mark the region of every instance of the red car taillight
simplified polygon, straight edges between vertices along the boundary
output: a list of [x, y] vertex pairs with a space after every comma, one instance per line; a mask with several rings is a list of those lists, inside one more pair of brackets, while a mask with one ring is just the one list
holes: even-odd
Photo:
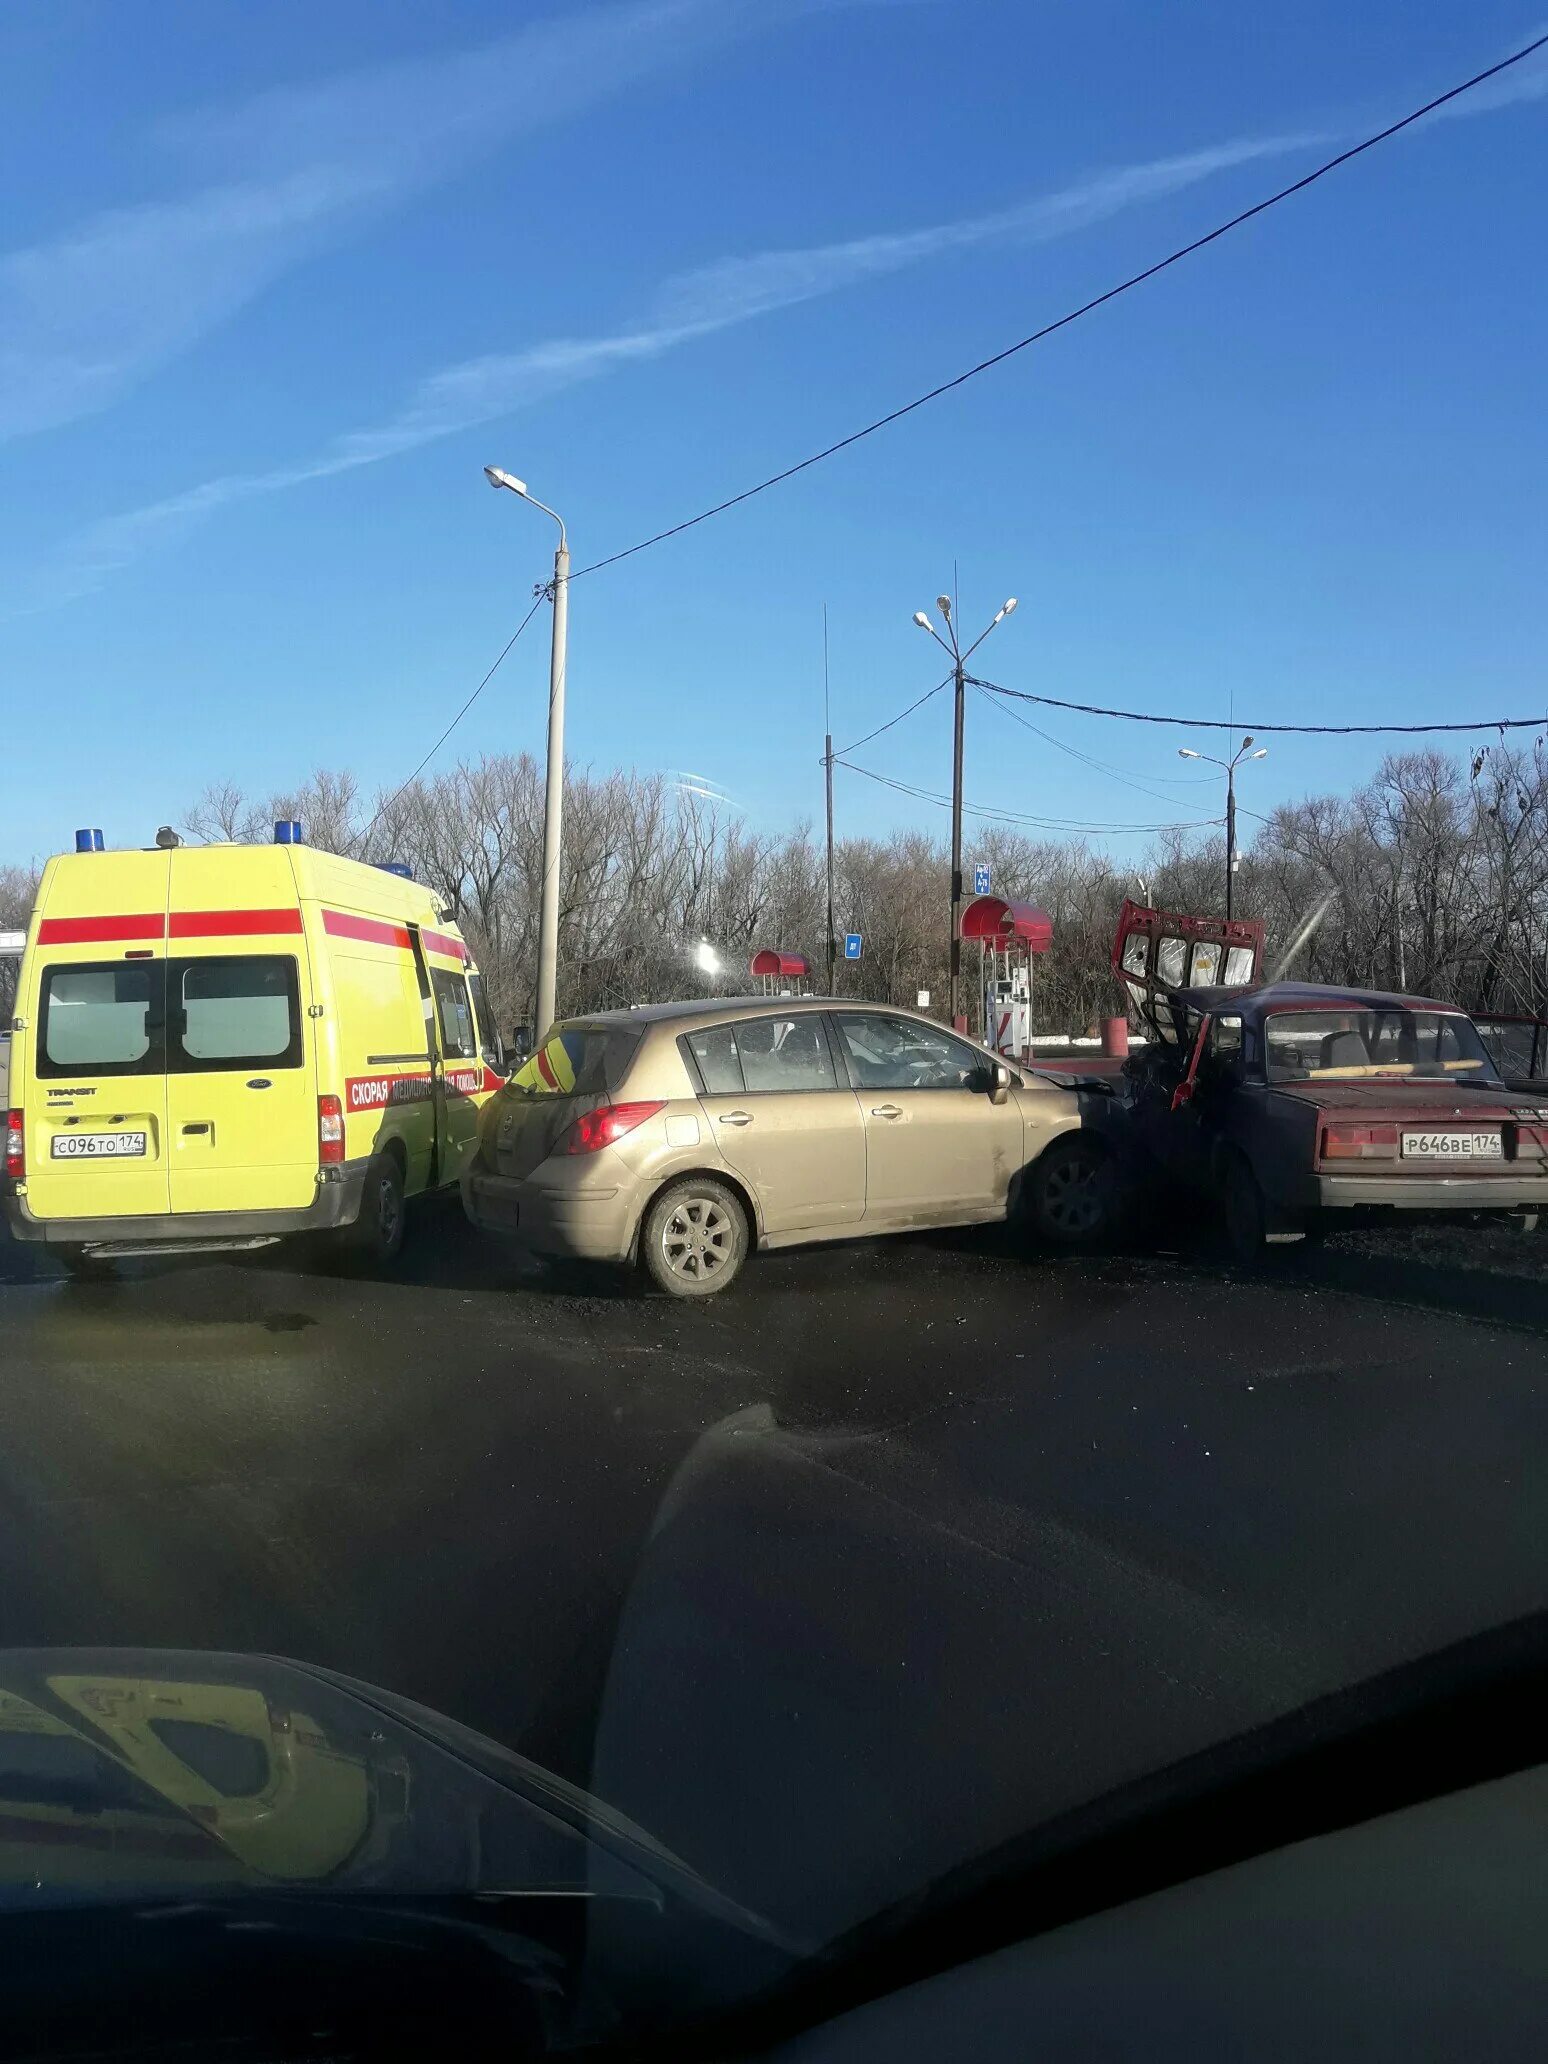
[[23, 1179], [26, 1174], [23, 1112], [18, 1109], [12, 1109], [7, 1112], [4, 1157], [4, 1175], [11, 1179]]
[[341, 1165], [345, 1158], [345, 1141], [344, 1122], [341, 1101], [336, 1095], [323, 1095], [318, 1097], [318, 1148], [320, 1165]]
[[569, 1132], [564, 1149], [567, 1154], [591, 1153], [611, 1145], [637, 1128], [662, 1110], [664, 1102], [657, 1100], [602, 1105], [576, 1118]]
[[1338, 1121], [1324, 1124], [1319, 1155], [1324, 1161], [1334, 1159], [1390, 1159], [1396, 1156], [1400, 1132], [1396, 1124], [1375, 1124]]

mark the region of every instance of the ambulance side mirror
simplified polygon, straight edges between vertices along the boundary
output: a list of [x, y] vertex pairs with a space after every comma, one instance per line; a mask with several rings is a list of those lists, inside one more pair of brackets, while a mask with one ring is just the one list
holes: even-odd
[[531, 1032], [529, 1027], [522, 1025], [513, 1028], [511, 1037], [510, 1054], [513, 1062], [524, 1061], [531, 1053]]

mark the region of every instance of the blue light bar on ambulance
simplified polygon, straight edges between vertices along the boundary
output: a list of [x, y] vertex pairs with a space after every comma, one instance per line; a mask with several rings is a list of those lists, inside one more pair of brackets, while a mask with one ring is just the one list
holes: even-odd
[[97, 828], [77, 828], [74, 835], [76, 853], [105, 851], [103, 832]]
[[302, 826], [299, 820], [276, 820], [274, 824], [274, 844], [294, 844], [303, 842]]
[[380, 871], [384, 871], [404, 879], [413, 879], [413, 870], [409, 863], [394, 860], [375, 864]]

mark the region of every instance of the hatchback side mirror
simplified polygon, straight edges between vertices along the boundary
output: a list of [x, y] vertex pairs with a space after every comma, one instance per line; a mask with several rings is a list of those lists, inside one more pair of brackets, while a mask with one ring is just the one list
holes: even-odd
[[997, 1062], [991, 1065], [989, 1088], [990, 1102], [995, 1105], [1003, 1105], [1008, 1101], [1011, 1079], [1009, 1069], [1002, 1064]]

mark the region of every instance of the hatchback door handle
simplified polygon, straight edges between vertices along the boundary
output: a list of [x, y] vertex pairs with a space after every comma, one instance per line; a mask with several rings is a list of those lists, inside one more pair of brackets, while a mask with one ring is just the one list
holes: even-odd
[[190, 1122], [182, 1125], [182, 1132], [186, 1135], [208, 1135], [212, 1129], [209, 1122]]
[[752, 1122], [752, 1114], [742, 1111], [735, 1111], [721, 1114], [718, 1121], [724, 1124], [739, 1127], [747, 1126]]
[[900, 1118], [904, 1115], [902, 1108], [891, 1103], [872, 1108], [871, 1114], [888, 1120]]

